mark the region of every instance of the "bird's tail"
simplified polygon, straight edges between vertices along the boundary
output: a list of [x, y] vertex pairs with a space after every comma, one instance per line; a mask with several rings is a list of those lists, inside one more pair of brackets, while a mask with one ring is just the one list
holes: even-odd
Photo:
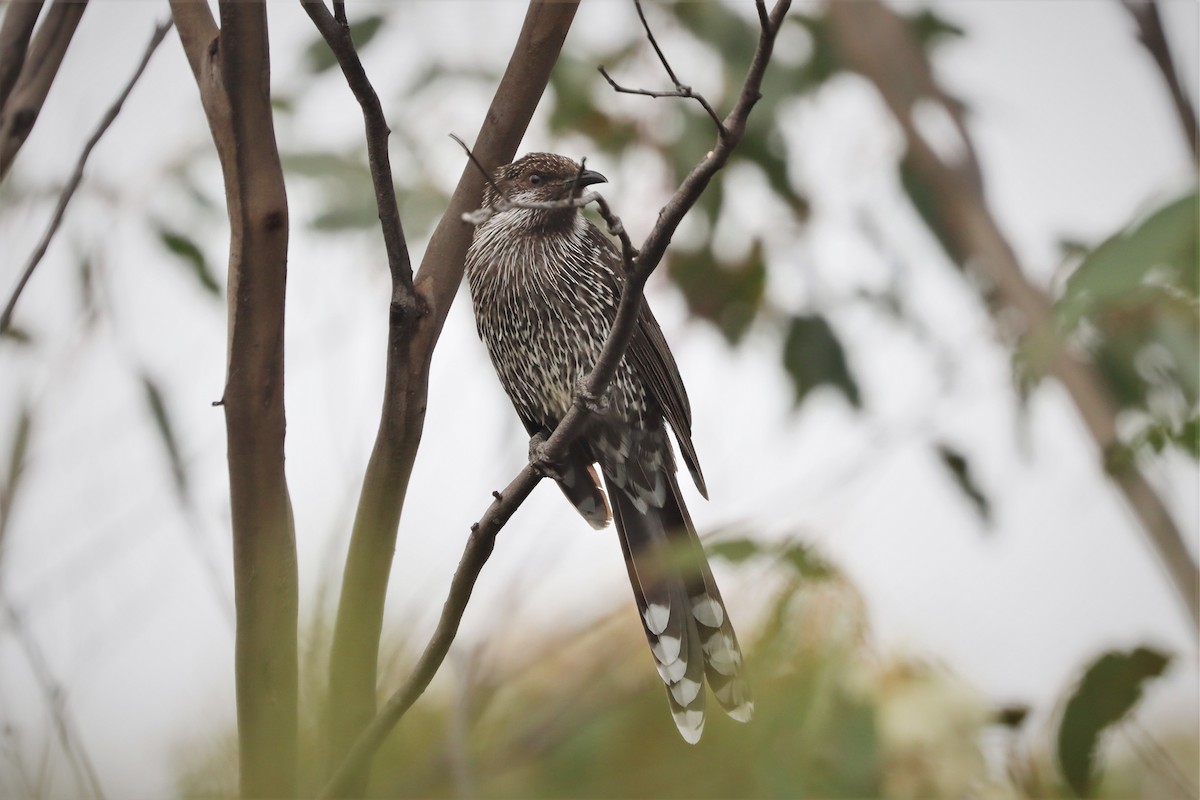
[[673, 717], [683, 738], [691, 744], [700, 740], [704, 725], [705, 694], [703, 690], [706, 680], [721, 707], [736, 721], [749, 721], [753, 711], [748, 684], [742, 674], [743, 657], [722, 599], [673, 475], [665, 472], [669, 492], [662, 493], [661, 506], [650, 505], [643, 494], [636, 498], [606, 478], [615, 520], [640, 617], [657, 669], [665, 684]]

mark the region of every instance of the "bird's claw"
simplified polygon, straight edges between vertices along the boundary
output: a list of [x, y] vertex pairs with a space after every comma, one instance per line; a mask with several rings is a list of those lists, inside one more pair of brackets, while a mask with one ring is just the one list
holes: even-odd
[[575, 384], [575, 396], [585, 409], [594, 415], [603, 415], [610, 409], [610, 402], [607, 393], [599, 395], [594, 394], [589, 391], [587, 385], [586, 378], [582, 378]]
[[559, 464], [549, 457], [547, 453], [547, 436], [545, 432], [540, 431], [532, 436], [529, 443], [528, 458], [531, 467], [542, 476], [556, 480], [562, 480], [563, 472]]

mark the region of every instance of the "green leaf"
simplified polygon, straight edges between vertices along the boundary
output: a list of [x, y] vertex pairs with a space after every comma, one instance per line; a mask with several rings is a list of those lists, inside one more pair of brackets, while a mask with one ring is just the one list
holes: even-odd
[[715, 263], [708, 249], [693, 252], [679, 251], [671, 253], [667, 266], [668, 275], [682, 291], [692, 314], [714, 323], [731, 344], [738, 343], [756, 317], [764, 297], [766, 282], [766, 268], [760, 239], [755, 241], [744, 259], [730, 263]]
[[1122, 720], [1140, 699], [1145, 681], [1161, 675], [1170, 661], [1169, 656], [1147, 648], [1140, 647], [1131, 652], [1109, 651], [1091, 664], [1066, 704], [1058, 733], [1058, 759], [1064, 777], [1074, 793], [1082, 797], [1090, 794], [1097, 777], [1096, 750], [1099, 738], [1106, 728]]
[[1083, 317], [1109, 306], [1130, 307], [1145, 302], [1147, 289], [1169, 287], [1186, 296], [1195, 297], [1197, 290], [1197, 264], [1200, 259], [1200, 229], [1197, 221], [1200, 214], [1200, 197], [1194, 192], [1161, 208], [1130, 230], [1112, 237], [1093, 250], [1068, 279], [1063, 297], [1058, 304], [1060, 320], [1068, 331]]
[[958, 487], [968, 498], [984, 522], [989, 522], [991, 518], [991, 507], [988, 498], [981, 490], [975, 480], [967, 458], [959, 451], [945, 444], [937, 444], [936, 449], [940, 460], [949, 472]]
[[[797, 91], [806, 91], [817, 88], [834, 76], [842, 69], [842, 65], [827, 16], [823, 14], [817, 15], [793, 14], [789, 16], [804, 27], [809, 35], [812, 48], [810, 57], [795, 77], [795, 87]], [[765, 80], [769, 81], [774, 68], [772, 64], [772, 69], [768, 69]]]
[[800, 315], [792, 318], [785, 336], [783, 355], [783, 365], [792, 381], [795, 392], [795, 402], [797, 406], [815, 389], [824, 384], [840, 390], [850, 404], [857, 409], [863, 407], [858, 385], [850, 371], [844, 350], [835, 332], [825, 318], [819, 315]]
[[710, 557], [720, 558], [735, 564], [743, 563], [755, 557], [763, 554], [763, 547], [756, 541], [746, 538], [737, 538], [735, 539], [727, 539], [707, 545], [705, 549]]
[[8, 339], [17, 344], [23, 346], [31, 344], [33, 340], [32, 335], [26, 330], [14, 324], [10, 324], [9, 327], [0, 334], [0, 338]]
[[[304, 58], [310, 71], [315, 74], [328, 70], [337, 64], [336, 58], [322, 36], [318, 35], [306, 46]], [[384, 16], [372, 15], [362, 19], [350, 22], [351, 38], [356, 48], [360, 53], [378, 33], [385, 20]]]
[[967, 34], [964, 29], [948, 21], [929, 9], [925, 9], [907, 18], [907, 22], [916, 39], [924, 51], [928, 53], [938, 45], [946, 41], [963, 37]]
[[1193, 417], [1185, 422], [1177, 432], [1173, 432], [1168, 436], [1174, 443], [1183, 449], [1194, 459], [1200, 459], [1200, 417]]
[[809, 546], [800, 542], [789, 542], [779, 550], [779, 560], [792, 567], [801, 577], [813, 580], [822, 580], [832, 577], [836, 572], [832, 565]]
[[160, 241], [169, 251], [178, 256], [183, 262], [189, 266], [193, 275], [205, 291], [218, 298], [221, 294], [221, 288], [210, 268], [203, 253], [198, 246], [184, 234], [174, 231], [163, 226], [158, 226], [157, 233]]
[[144, 394], [157, 430], [168, 457], [176, 490], [181, 499], [188, 495], [188, 479], [182, 456], [172, 422], [162, 393], [156, 382], [143, 372], [141, 379]]

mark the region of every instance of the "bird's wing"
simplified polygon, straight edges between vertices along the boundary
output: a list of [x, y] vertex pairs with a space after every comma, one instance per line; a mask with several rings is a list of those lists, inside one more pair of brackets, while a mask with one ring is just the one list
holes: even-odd
[[[689, 400], [678, 368], [659, 324], [646, 303], [642, 301], [638, 324], [626, 353], [630, 363], [645, 382], [674, 433], [685, 463], [701, 495], [707, 498], [707, 490], [691, 435], [692, 420]], [[620, 297], [625, 280], [623, 259], [612, 241], [595, 226], [589, 223], [588, 232], [592, 244], [608, 268], [601, 271], [615, 279], [616, 297]], [[610, 311], [615, 319], [615, 307]]]

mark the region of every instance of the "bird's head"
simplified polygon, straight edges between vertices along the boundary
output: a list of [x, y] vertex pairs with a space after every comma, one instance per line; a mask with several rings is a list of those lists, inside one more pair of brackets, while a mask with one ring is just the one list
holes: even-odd
[[[510, 164], [498, 168], [493, 175], [494, 187], [489, 185], [484, 189], [484, 206], [493, 206], [498, 200], [497, 189], [510, 201], [517, 203], [540, 203], [565, 201], [579, 196], [586, 186], [608, 181], [602, 174], [588, 169], [582, 169], [580, 164], [564, 156], [548, 153], [531, 153]], [[572, 216], [576, 209], [566, 209]]]

